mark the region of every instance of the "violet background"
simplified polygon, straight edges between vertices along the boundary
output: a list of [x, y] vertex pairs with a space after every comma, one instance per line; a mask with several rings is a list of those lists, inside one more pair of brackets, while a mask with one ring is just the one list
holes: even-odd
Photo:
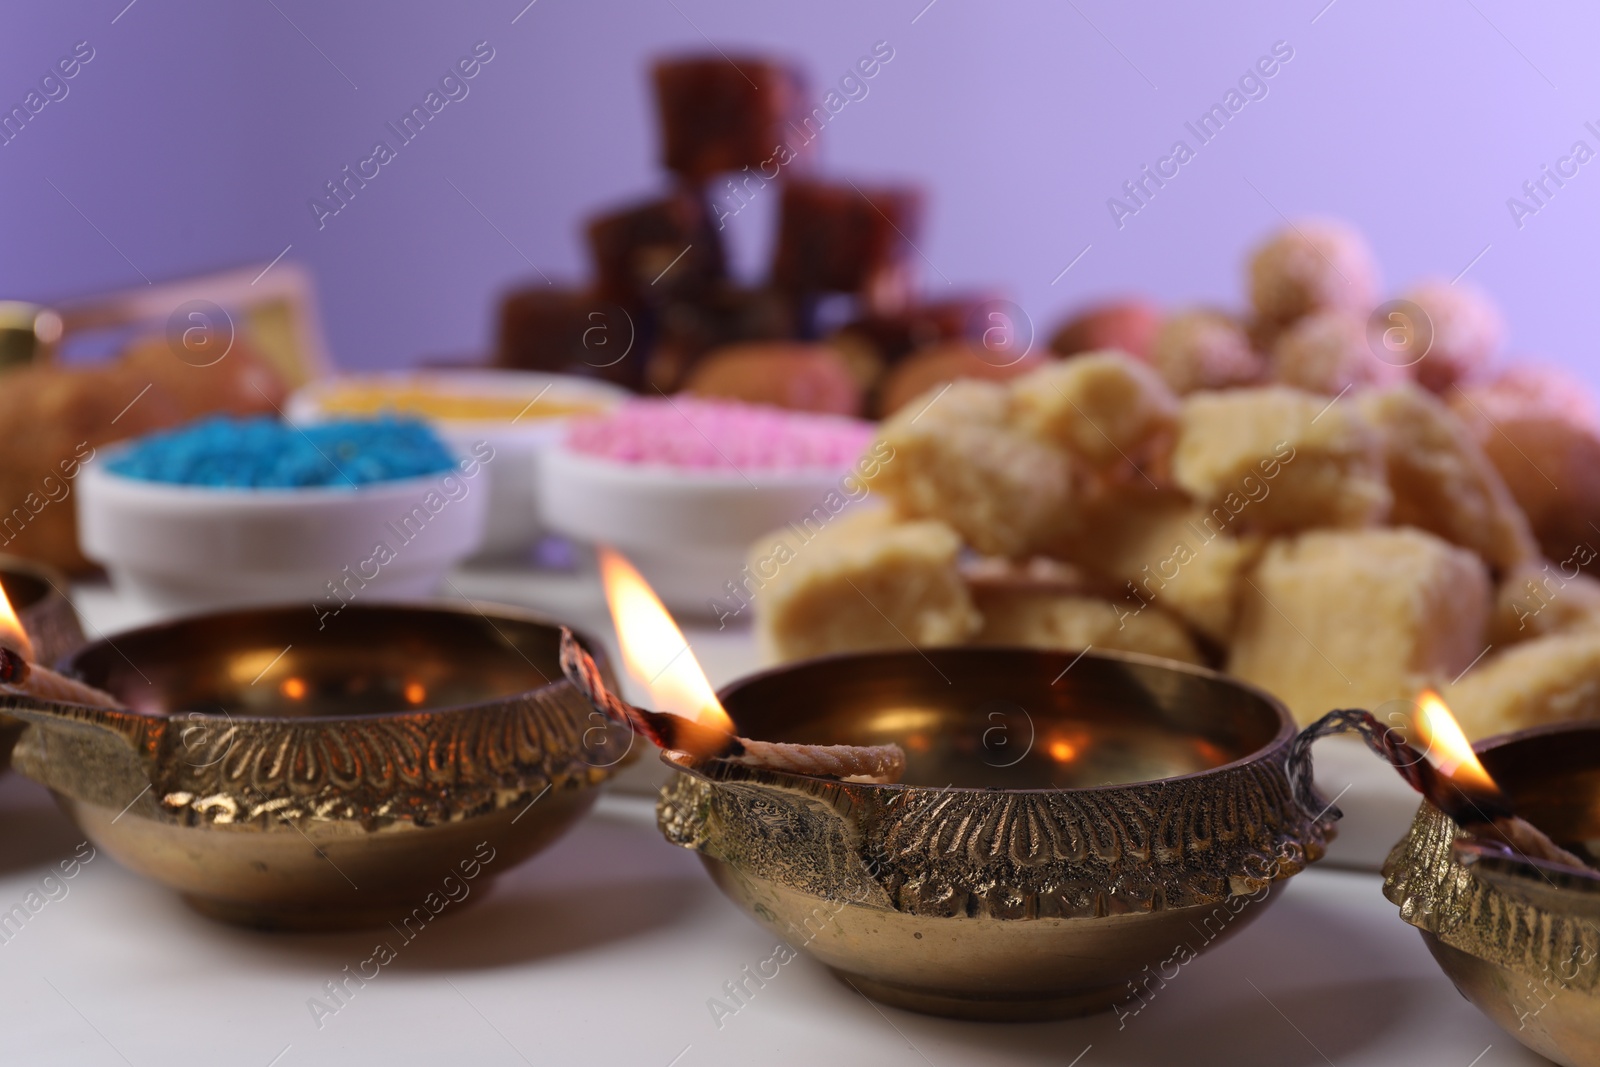
[[[696, 0], [477, 0], [444, 4], [293, 0], [69, 0], [48, 4], [6, 0], [0, 59], [0, 105], [9, 110], [80, 39], [94, 46], [95, 57], [0, 155], [0, 296], [46, 300], [271, 258], [286, 248], [315, 273], [334, 357], [346, 367], [376, 367], [486, 349], [496, 295], [542, 270], [560, 281], [585, 274], [580, 218], [661, 186], [645, 63], [661, 50], [775, 51], [801, 61], [819, 96], [880, 39], [896, 56], [822, 134], [820, 166], [856, 180], [917, 179], [931, 194], [921, 247], [926, 290], [1000, 287], [1044, 328], [1090, 297], [1141, 290], [1168, 302], [1241, 303], [1244, 250], [1286, 215], [1343, 216], [1370, 235], [1391, 290], [1422, 274], [1465, 277], [1494, 293], [1509, 317], [1511, 351], [1546, 355], [1600, 382], [1590, 345], [1600, 313], [1589, 279], [1600, 207], [1600, 160], [1590, 162], [1519, 229], [1505, 202], [1581, 138], [1600, 151], [1583, 122], [1600, 119], [1600, 74], [1591, 58], [1600, 12], [1572, 3], [1524, 7], [1505, 0], [1424, 0], [1397, 6], [1357, 0], [1213, 5], [928, 1], [769, 3]], [[357, 159], [477, 41], [497, 52], [471, 86], [320, 232], [306, 201]], [[1230, 125], [1119, 231], [1105, 203], [1185, 132], [1275, 41], [1288, 41], [1295, 55]], [[763, 264], [775, 195], [765, 195], [729, 224], [736, 262], [749, 274]]]

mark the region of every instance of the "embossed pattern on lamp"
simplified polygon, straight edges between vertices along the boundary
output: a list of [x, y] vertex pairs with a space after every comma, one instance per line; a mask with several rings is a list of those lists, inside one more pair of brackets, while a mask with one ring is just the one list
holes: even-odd
[[[1462, 995], [1521, 1043], [1564, 1067], [1586, 1067], [1600, 1061], [1600, 881], [1529, 864], [1500, 865], [1468, 845], [1469, 833], [1432, 803], [1423, 802], [1405, 839], [1395, 846], [1384, 867], [1384, 894], [1399, 907], [1401, 919], [1418, 929], [1431, 953]], [[1600, 723], [1558, 723], [1494, 738], [1475, 746], [1483, 767], [1510, 799], [1515, 810], [1592, 866], [1600, 856]]]
[[437, 877], [484, 841], [497, 851], [497, 874], [553, 841], [592, 805], [600, 785], [622, 764], [628, 738], [594, 725], [588, 705], [561, 676], [557, 663], [558, 627], [516, 610], [385, 605], [353, 607], [322, 632], [304, 607], [266, 608], [202, 616], [136, 629], [89, 645], [70, 658], [67, 667], [121, 699], [126, 711], [44, 703], [22, 696], [0, 697], [0, 709], [27, 723], [13, 755], [18, 771], [49, 787], [94, 844], [131, 869], [180, 892], [191, 905], [215, 918], [272, 928], [342, 928], [379, 924], [410, 914], [436, 886]]
[[[852, 654], [792, 664], [736, 682], [721, 697], [741, 732], [763, 740], [865, 745], [898, 742], [908, 751], [907, 773], [900, 785], [857, 784], [754, 769], [727, 762], [679, 763], [658, 804], [658, 824], [669, 841], [698, 852], [717, 886], [766, 928], [821, 961], [858, 990], [888, 1004], [937, 1014], [982, 1019], [1050, 1018], [1103, 1010], [1135, 996], [1142, 969], [1167, 958], [1220, 908], [1225, 936], [1247, 925], [1275, 896], [1271, 889], [1322, 855], [1338, 813], [1305, 790], [1310, 765], [1290, 759], [1295, 727], [1282, 706], [1266, 694], [1215, 673], [1142, 656], [1009, 649], [957, 648]], [[991, 760], [984, 738], [1000, 708], [1029, 733], [1025, 752]]]

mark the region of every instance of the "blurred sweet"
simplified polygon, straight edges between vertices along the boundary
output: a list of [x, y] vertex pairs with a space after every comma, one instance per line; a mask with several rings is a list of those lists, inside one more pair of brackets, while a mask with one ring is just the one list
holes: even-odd
[[1180, 416], [1172, 469], [1177, 483], [1208, 509], [1226, 517], [1239, 516], [1239, 529], [1285, 532], [1320, 526], [1364, 526], [1382, 521], [1393, 503], [1384, 462], [1383, 437], [1354, 405], [1277, 386], [1198, 394], [1185, 400]]
[[652, 71], [661, 133], [661, 163], [692, 182], [700, 183], [720, 173], [789, 163], [793, 157], [791, 120], [805, 122], [805, 79], [799, 69], [773, 59], [747, 55], [731, 57], [690, 55], [657, 60]]
[[1547, 373], [1536, 376], [1503, 376], [1486, 382], [1457, 386], [1446, 397], [1500, 473], [1531, 524], [1544, 556], [1562, 561], [1596, 537], [1595, 527], [1600, 524], [1600, 430], [1581, 416], [1586, 405], [1581, 387], [1571, 397], [1554, 396]]
[[1469, 737], [1486, 737], [1556, 722], [1590, 720], [1600, 717], [1600, 629], [1548, 635], [1520, 643], [1488, 658], [1445, 691], [1444, 696]]
[[1220, 389], [1257, 383], [1265, 374], [1265, 360], [1253, 348], [1243, 328], [1225, 313], [1204, 308], [1182, 311], [1170, 316], [1158, 329], [1150, 348], [1150, 360], [1172, 390], [1181, 395], [1201, 390]]
[[1573, 557], [1557, 562], [1539, 559], [1531, 560], [1513, 569], [1503, 577], [1497, 589], [1489, 640], [1498, 648], [1550, 634], [1583, 629], [1600, 629], [1600, 581], [1580, 569], [1597, 558], [1596, 550], [1586, 549]]
[[1039, 365], [1040, 360], [1032, 356], [1013, 362], [998, 360], [983, 347], [968, 341], [954, 341], [916, 352], [899, 363], [883, 381], [879, 396], [879, 411], [886, 418], [952, 382], [969, 380], [1002, 383], [1010, 382], [1026, 374]]
[[1501, 476], [1465, 425], [1438, 399], [1413, 384], [1356, 395], [1351, 401], [1383, 435], [1389, 485], [1393, 495], [1391, 523], [1428, 530], [1483, 557], [1499, 573], [1537, 558], [1539, 550], [1528, 522]]
[[1405, 377], [1406, 371], [1376, 358], [1369, 345], [1365, 320], [1349, 311], [1333, 309], [1311, 313], [1295, 321], [1278, 334], [1270, 354], [1270, 378], [1276, 383], [1315, 393], [1337, 396], [1352, 388], [1387, 385]]
[[1157, 608], [1132, 613], [1114, 602], [1094, 597], [1017, 588], [980, 587], [974, 591], [976, 607], [984, 622], [973, 643], [1077, 651], [1089, 648], [1140, 653], [1198, 664], [1204, 661], [1183, 625]]
[[509, 291], [502, 296], [498, 310], [494, 365], [503, 369], [581, 375], [636, 389], [643, 385], [652, 321], [648, 315], [631, 312], [591, 291], [554, 287], [541, 282]]
[[488, 499], [476, 480], [494, 453], [486, 448], [458, 458], [423, 423], [382, 418], [299, 428], [267, 419], [212, 419], [141, 438], [85, 470], [80, 480], [79, 536], [85, 555], [105, 565], [118, 589], [160, 611], [191, 610], [246, 604], [300, 601], [336, 614], [349, 601], [430, 596], [446, 570], [476, 550], [482, 538]]
[[901, 521], [882, 508], [842, 517], [807, 541], [800, 541], [791, 527], [757, 538], [751, 547], [748, 571], [772, 576], [758, 592], [758, 638], [768, 659], [783, 661], [862, 649], [939, 646], [962, 643], [982, 624], [956, 565], [962, 541], [949, 527], [935, 520]]
[[1120, 350], [1142, 360], [1149, 360], [1163, 316], [1159, 307], [1143, 299], [1128, 298], [1108, 301], [1088, 306], [1060, 325], [1050, 339], [1048, 348], [1062, 356], [1073, 356], [1080, 353], [1107, 350]]
[[1209, 511], [1195, 505], [1185, 494], [1168, 489], [1156, 491], [1137, 481], [1083, 495], [1068, 534], [1050, 547], [1051, 551], [1112, 582], [1116, 601], [1125, 614], [1135, 615], [1151, 604], [1181, 619], [1202, 636], [1222, 646], [1231, 639], [1237, 618], [1238, 593], [1244, 577], [1262, 553], [1263, 538], [1240, 533], [1233, 514], [1225, 507]]
[[1467, 669], [1485, 648], [1492, 593], [1487, 569], [1475, 555], [1424, 532], [1408, 528], [1347, 531], [1317, 530], [1271, 544], [1241, 594], [1241, 615], [1228, 662], [1229, 672], [1269, 690], [1283, 700], [1301, 722], [1310, 722], [1334, 707], [1380, 708], [1388, 701], [1412, 699], [1424, 687], [1440, 687]]
[[997, 295], [981, 293], [964, 294], [924, 303], [913, 303], [898, 312], [878, 314], [860, 314], [826, 336], [825, 340], [844, 357], [858, 383], [866, 393], [871, 414], [882, 414], [880, 390], [889, 371], [913, 352], [938, 346], [942, 343], [970, 339], [983, 319], [986, 308], [1000, 299]]
[[286, 389], [281, 377], [239, 338], [223, 359], [201, 367], [176, 356], [164, 337], [138, 339], [120, 358], [103, 365], [79, 368], [42, 364], [8, 370], [0, 394], [0, 496], [11, 509], [0, 516], [0, 549], [78, 573], [93, 566], [78, 548], [74, 480], [83, 466], [96, 460], [98, 448], [112, 441], [180, 423], [212, 412], [240, 415], [274, 412], [284, 401]]
[[747, 289], [725, 284], [714, 287], [691, 302], [673, 302], [660, 309], [656, 343], [649, 354], [641, 391], [648, 393], [677, 391], [700, 359], [715, 349], [737, 343], [791, 339], [799, 333], [795, 303], [775, 290]]
[[1377, 270], [1369, 246], [1360, 234], [1344, 224], [1327, 220], [1303, 220], [1275, 233], [1253, 251], [1249, 264], [1250, 297], [1257, 317], [1262, 323], [1284, 325], [1312, 312], [1327, 309], [1342, 309], [1364, 317], [1377, 301]]
[[830, 346], [795, 342], [753, 342], [720, 348], [707, 355], [690, 371], [682, 391], [692, 396], [726, 399], [790, 409], [840, 415], [858, 415], [862, 408], [862, 391], [841, 355]]
[[317, 486], [346, 492], [370, 483], [420, 477], [453, 469], [456, 460], [425, 422], [384, 417], [367, 420], [342, 420], [301, 428], [267, 416], [247, 419], [215, 417], [143, 437], [106, 462], [107, 469], [121, 477], [159, 483], [224, 488], [295, 488]]
[[480, 442], [494, 448], [494, 459], [484, 470], [490, 504], [481, 553], [486, 557], [524, 556], [546, 532], [537, 507], [538, 453], [560, 439], [571, 418], [605, 412], [627, 395], [618, 387], [590, 378], [497, 370], [439, 370], [424, 372], [396, 372], [337, 377], [299, 389], [290, 399], [286, 411], [292, 421], [305, 424], [336, 418], [393, 412], [425, 418], [457, 454], [466, 455]]
[[880, 427], [880, 440], [894, 456], [882, 465], [870, 485], [906, 517], [939, 519], [958, 531], [968, 543], [986, 555], [1025, 557], [1053, 540], [1070, 508], [1076, 477], [1070, 455], [1015, 428], [1010, 396], [1004, 386], [991, 382], [964, 379], [906, 404]]
[[595, 270], [598, 295], [635, 311], [673, 299], [694, 298], [725, 277], [726, 265], [720, 238], [700, 195], [684, 190], [676, 190], [664, 196], [592, 218], [585, 230]]
[[1119, 351], [1097, 351], [1039, 367], [1013, 383], [1012, 394], [1018, 427], [1038, 438], [1056, 443], [1100, 470], [1120, 464], [1136, 465], [1153, 448], [1169, 448], [1179, 409], [1179, 400], [1152, 368]]
[[772, 285], [791, 294], [855, 293], [873, 313], [895, 313], [911, 303], [913, 243], [919, 234], [924, 199], [919, 189], [908, 186], [862, 187], [852, 183], [832, 183], [806, 179], [790, 179], [782, 188], [778, 237], [771, 271]]
[[1470, 414], [1478, 416], [1477, 421], [1494, 423], [1540, 417], [1560, 419], [1574, 424], [1595, 427], [1600, 426], [1600, 411], [1593, 391], [1587, 384], [1564, 369], [1547, 363], [1524, 360], [1477, 381], [1467, 383], [1447, 393], [1444, 399], [1466, 419]]
[[1421, 327], [1428, 331], [1429, 345], [1411, 371], [1420, 384], [1436, 393], [1444, 393], [1453, 385], [1482, 377], [1501, 346], [1504, 333], [1504, 321], [1498, 309], [1486, 294], [1467, 283], [1453, 283], [1438, 279], [1427, 279], [1413, 287], [1401, 296], [1420, 309], [1426, 318]]
[[625, 552], [671, 609], [722, 621], [740, 613], [751, 588], [765, 579], [742, 570], [746, 551], [756, 537], [790, 522], [800, 531], [826, 528], [867, 496], [866, 482], [894, 459], [884, 446], [870, 448], [872, 424], [846, 418], [691, 397], [630, 400], [606, 416], [573, 422], [563, 443], [541, 454], [540, 512], [554, 529], [571, 537], [609, 544]]

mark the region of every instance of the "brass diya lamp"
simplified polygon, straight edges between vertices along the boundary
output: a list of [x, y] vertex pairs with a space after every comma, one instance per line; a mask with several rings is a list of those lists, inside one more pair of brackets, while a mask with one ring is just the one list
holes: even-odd
[[1474, 830], [1471, 809], [1464, 820], [1446, 812], [1450, 804], [1424, 801], [1406, 838], [1395, 847], [1385, 866], [1385, 895], [1400, 908], [1401, 919], [1417, 928], [1439, 965], [1464, 996], [1519, 1042], [1554, 1062], [1572, 1067], [1600, 1063], [1600, 874], [1590, 867], [1600, 855], [1600, 723], [1571, 723], [1538, 728], [1494, 738], [1462, 751], [1448, 753], [1482, 794], [1489, 789], [1504, 797], [1517, 813], [1572, 853], [1568, 858], [1540, 856], [1538, 849], [1483, 840]]
[[[65, 593], [67, 578], [52, 568], [20, 557], [0, 554], [0, 589], [15, 612], [18, 623], [39, 662], [52, 665], [87, 642], [79, 618]], [[0, 714], [0, 771], [9, 766], [12, 748], [24, 725], [19, 720]]]
[[72, 692], [72, 685], [0, 652], [0, 675], [13, 684], [0, 697], [0, 709], [26, 723], [15, 750], [16, 769], [46, 786], [92, 842], [130, 869], [177, 891], [195, 908], [218, 919], [271, 928], [320, 929], [407, 922], [421, 909], [424, 923], [463, 878], [491, 879], [546, 846], [584, 814], [627, 752], [629, 737], [606, 724], [562, 676], [556, 661], [560, 629], [532, 615], [496, 608], [354, 604], [326, 628], [303, 606], [234, 611], [148, 626], [88, 645], [66, 660], [66, 671], [101, 691]]
[[[638, 726], [668, 749], [690, 749], [702, 731], [723, 741], [662, 756], [677, 772], [660, 797], [657, 820], [668, 841], [697, 852], [717, 886], [758, 922], [871, 998], [913, 1010], [974, 1019], [1031, 1019], [1074, 1015], [1138, 1002], [1141, 984], [1161, 961], [1195, 954], [1250, 923], [1275, 898], [1277, 886], [1322, 855], [1337, 814], [1312, 794], [1308, 755], [1284, 706], [1264, 693], [1214, 672], [1141, 656], [993, 648], [952, 648], [841, 655], [780, 667], [737, 682], [716, 698], [676, 628], [636, 573], [602, 551], [602, 567], [626, 665], [670, 714], [636, 717]], [[854, 774], [797, 774], [768, 752], [817, 748], [862, 755]], [[873, 753], [896, 746], [902, 759], [886, 776]], [[598, 708], [617, 703], [609, 694], [596, 694]]]

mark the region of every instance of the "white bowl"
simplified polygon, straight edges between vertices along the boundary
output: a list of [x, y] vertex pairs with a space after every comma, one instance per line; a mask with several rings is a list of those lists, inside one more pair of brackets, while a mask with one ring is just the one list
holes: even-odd
[[98, 463], [86, 466], [78, 482], [78, 538], [85, 555], [105, 566], [116, 588], [164, 614], [252, 604], [304, 601], [320, 614], [351, 602], [426, 597], [434, 592], [445, 572], [478, 549], [483, 537], [489, 501], [482, 469], [471, 478], [458, 471], [349, 488], [260, 489], [207, 488], [153, 482], [116, 475]]
[[[562, 438], [571, 417], [541, 417], [525, 420], [424, 418], [452, 449], [463, 456], [485, 441], [493, 450], [493, 459], [485, 464], [489, 498], [487, 526], [479, 556], [487, 559], [524, 555], [546, 531], [537, 507], [537, 453]], [[626, 390], [606, 382], [574, 376], [485, 369], [386, 372], [340, 377], [311, 384], [294, 393], [286, 407], [289, 420], [306, 424], [344, 416], [325, 410], [325, 398], [347, 386], [363, 384], [421, 384], [442, 394], [508, 396], [596, 404], [609, 407], [630, 395]]]
[[625, 553], [674, 614], [725, 619], [727, 611], [740, 606], [732, 591], [743, 579], [747, 553], [756, 539], [790, 523], [799, 524], [821, 506], [831, 491], [848, 500], [842, 485], [853, 468], [780, 472], [691, 470], [663, 465], [627, 463], [579, 453], [559, 444], [542, 453], [539, 487], [541, 512], [551, 529], [578, 540], [609, 545]]

